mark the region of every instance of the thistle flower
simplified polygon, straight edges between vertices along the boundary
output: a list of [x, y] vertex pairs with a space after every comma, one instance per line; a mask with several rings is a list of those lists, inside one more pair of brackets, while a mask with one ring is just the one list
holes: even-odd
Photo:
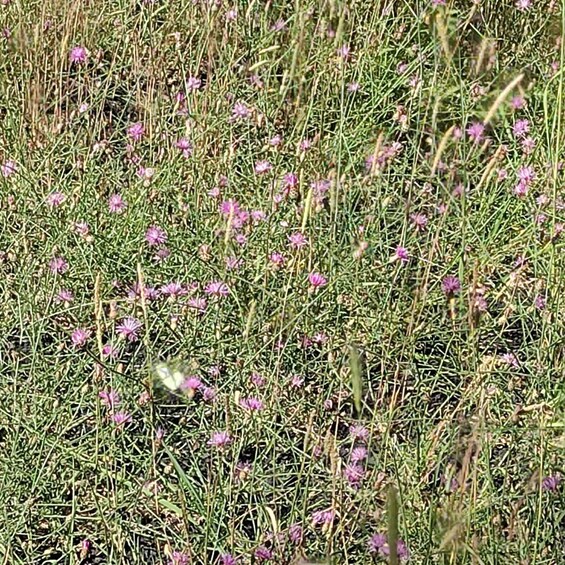
[[193, 145], [189, 139], [185, 137], [182, 137], [175, 142], [175, 146], [182, 152], [183, 157], [188, 158], [192, 156], [193, 152]]
[[192, 76], [188, 78], [186, 85], [186, 90], [189, 92], [195, 91], [201, 88], [201, 86], [202, 82], [200, 78]]
[[480, 122], [474, 122], [467, 128], [466, 132], [470, 139], [474, 142], [478, 144], [484, 139], [485, 125]]
[[219, 281], [212, 281], [204, 289], [205, 293], [214, 296], [220, 297], [224, 297], [228, 295], [230, 291], [229, 287], [225, 282]]
[[259, 175], [264, 174], [272, 170], [272, 166], [270, 162], [266, 160], [263, 160], [256, 162], [254, 168], [255, 173]]
[[312, 289], [315, 290], [324, 286], [327, 284], [327, 279], [322, 274], [315, 272], [311, 272], [308, 276], [308, 280], [310, 284]]
[[295, 523], [290, 526], [288, 531], [289, 539], [291, 542], [298, 545], [298, 544], [302, 543], [303, 537], [303, 528], [299, 523]]
[[295, 249], [299, 249], [307, 245], [308, 245], [308, 240], [306, 236], [300, 232], [293, 232], [288, 238], [291, 247]]
[[138, 319], [131, 316], [127, 316], [129, 317], [124, 318], [118, 326], [116, 326], [116, 331], [119, 336], [128, 341], [133, 342], [137, 341], [139, 338], [139, 332], [142, 327], [142, 323]]
[[546, 477], [542, 481], [541, 486], [543, 490], [548, 491], [556, 491], [562, 481], [562, 477], [558, 474], [554, 474]]
[[449, 298], [459, 293], [461, 289], [461, 285], [460, 281], [457, 276], [449, 275], [442, 280], [442, 290]]
[[145, 127], [141, 122], [137, 122], [128, 127], [127, 132], [128, 136], [135, 142], [140, 141], [145, 133]]
[[169, 561], [168, 565], [187, 565], [190, 563], [189, 556], [185, 553], [184, 553], [177, 551], [173, 551], [171, 557], [171, 561]]
[[255, 412], [263, 410], [264, 406], [263, 402], [259, 399], [254, 397], [244, 398], [240, 399], [239, 404], [242, 408], [250, 412]]
[[116, 194], [111, 195], [108, 201], [108, 207], [110, 212], [113, 213], [119, 214], [123, 212], [127, 206], [126, 202], [123, 199], [120, 194]]
[[145, 239], [150, 246], [157, 246], [163, 244], [167, 241], [167, 235], [165, 231], [158, 226], [152, 224], [147, 230], [145, 235]]
[[352, 424], [349, 428], [349, 433], [351, 437], [355, 440], [361, 441], [367, 443], [370, 437], [370, 433], [368, 429], [364, 426], [360, 424]]
[[69, 265], [62, 257], [58, 256], [51, 259], [49, 263], [49, 268], [53, 274], [63, 274], [68, 271]]
[[132, 416], [128, 413], [124, 411], [119, 411], [121, 412], [116, 412], [112, 414], [110, 418], [114, 424], [118, 427], [122, 427], [127, 424], [132, 422]]
[[84, 346], [90, 337], [91, 335], [91, 331], [80, 328], [78, 328], [73, 331], [71, 336], [71, 340], [74, 346], [79, 348]]
[[208, 442], [207, 441], [208, 445], [215, 447], [219, 449], [223, 449], [227, 447], [232, 441], [231, 437], [227, 431], [220, 431], [218, 432], [214, 432]]
[[69, 60], [71, 64], [81, 65], [86, 63], [88, 58], [88, 53], [85, 47], [79, 45], [75, 45], [71, 50], [69, 54]]
[[119, 394], [115, 390], [111, 389], [107, 391], [100, 391], [98, 395], [102, 404], [112, 411], [121, 404], [121, 400]]
[[45, 201], [48, 206], [55, 208], [59, 206], [66, 200], [66, 196], [64, 193], [57, 191], [51, 193], [46, 197]]

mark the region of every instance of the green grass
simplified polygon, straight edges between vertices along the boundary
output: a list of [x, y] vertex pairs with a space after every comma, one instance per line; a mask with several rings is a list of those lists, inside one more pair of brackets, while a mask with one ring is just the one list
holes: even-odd
[[[388, 533], [405, 541], [412, 564], [565, 564], [563, 484], [549, 490], [544, 479], [565, 473], [565, 381], [563, 374], [564, 213], [562, 116], [565, 6], [540, 0], [522, 12], [510, 1], [454, 2], [435, 8], [428, 1], [182, 2], [72, 2], [27, 0], [0, 5], [0, 165], [0, 320], [0, 564], [181, 564], [180, 553], [193, 563], [217, 564], [224, 553], [234, 554], [240, 564], [259, 563], [256, 548], [269, 547], [274, 564], [298, 564], [304, 558], [337, 565], [395, 561], [369, 551], [369, 536]], [[159, 361], [201, 379], [202, 387], [194, 394], [164, 389], [154, 368]], [[369, 429], [363, 479], [356, 487], [345, 477], [353, 448], [363, 445], [348, 433], [353, 424]], [[178, 281], [187, 293], [177, 297], [127, 296], [132, 284], [142, 281], [147, 289]], [[98, 393], [116, 390], [131, 421], [118, 426]], [[535, 148], [527, 155], [512, 130], [516, 119], [528, 119]], [[233, 198], [244, 211], [263, 210], [266, 219], [250, 219], [219, 212], [220, 203]], [[517, 171], [528, 164], [537, 173], [524, 198], [514, 195]], [[473, 143], [465, 130], [488, 115], [495, 111], [485, 131], [488, 143]], [[137, 341], [120, 338], [119, 325], [130, 315], [142, 322]], [[151, 248], [144, 236], [152, 224], [166, 230], [167, 243]], [[366, 159], [381, 156], [397, 142], [400, 146], [383, 167], [366, 167]], [[225, 281], [230, 291], [224, 298], [205, 295], [210, 281]], [[232, 441], [222, 450], [208, 444], [213, 432], [228, 431]], [[71, 64], [68, 53], [77, 44], [89, 50], [85, 64]], [[453, 296], [441, 291], [444, 278], [457, 275], [462, 289]], [[118, 193], [128, 205], [121, 213], [109, 213], [108, 199]], [[193, 154], [185, 159], [174, 143], [183, 136], [193, 142]], [[313, 291], [307, 279], [310, 272], [323, 273], [328, 284]], [[69, 270], [54, 275], [48, 266], [54, 257], [64, 257]], [[146, 130], [139, 142], [128, 139], [128, 128], [140, 121]], [[288, 236], [300, 230], [308, 240], [304, 248], [291, 248]], [[251, 109], [248, 119], [231, 119], [237, 101]], [[88, 331], [86, 343], [77, 347], [70, 339], [77, 327]], [[298, 183], [281, 199], [285, 174], [293, 172]], [[253, 413], [239, 403], [249, 397], [261, 400], [263, 408]], [[331, 524], [314, 524], [317, 511], [334, 511]], [[503, 101], [497, 97], [521, 72], [525, 76]], [[200, 89], [186, 93], [185, 84], [191, 75], [202, 80]], [[300, 544], [288, 539], [293, 524], [304, 527]], [[273, 169], [261, 176], [253, 171], [260, 160], [269, 160]], [[398, 245], [408, 249], [408, 263], [393, 259]], [[191, 307], [193, 297], [208, 299], [203, 314]], [[415, 228], [413, 214], [426, 214], [426, 229]], [[268, 258], [275, 251], [286, 256], [279, 268]], [[60, 206], [47, 204], [55, 192], [65, 195]], [[140, 166], [155, 169], [151, 179], [138, 175]], [[57, 299], [63, 288], [73, 293], [72, 302]], [[525, 98], [525, 108], [512, 109], [514, 96]], [[103, 354], [107, 343], [117, 348], [116, 358]], [[454, 125], [462, 129], [462, 139], [446, 133]], [[154, 255], [166, 246], [171, 255], [159, 261]], [[327, 179], [327, 193], [311, 185]], [[344, 44], [352, 49], [346, 58], [337, 54]]]

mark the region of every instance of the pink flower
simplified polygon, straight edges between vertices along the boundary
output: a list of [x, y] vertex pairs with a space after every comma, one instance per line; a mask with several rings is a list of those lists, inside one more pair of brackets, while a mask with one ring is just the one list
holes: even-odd
[[53, 274], [63, 274], [68, 271], [68, 264], [62, 257], [58, 256], [51, 259], [49, 263], [49, 268]]
[[480, 122], [474, 122], [466, 130], [468, 137], [476, 143], [480, 143], [484, 138], [485, 125]]
[[528, 119], [519, 119], [514, 123], [512, 128], [513, 134], [516, 138], [521, 138], [525, 136], [529, 132], [530, 126]]
[[72, 342], [75, 347], [83, 347], [91, 336], [91, 331], [80, 328], [78, 328], [73, 331], [71, 338]]
[[229, 295], [229, 288], [227, 284], [221, 281], [212, 281], [205, 287], [204, 291], [209, 295], [223, 297]]
[[192, 309], [196, 310], [201, 313], [205, 312], [205, 311], [207, 307], [207, 302], [205, 298], [201, 297], [193, 297], [195, 298], [190, 298], [187, 302], [187, 306]]
[[308, 275], [308, 279], [310, 284], [313, 289], [317, 289], [322, 287], [326, 285], [327, 283], [327, 279], [321, 274], [316, 272], [312, 272]]
[[442, 285], [442, 291], [448, 296], [453, 296], [459, 293], [461, 289], [461, 285], [460, 281], [458, 277], [451, 275], [449, 275], [443, 278]]
[[282, 254], [278, 252], [274, 252], [269, 256], [269, 260], [272, 265], [277, 269], [282, 267], [285, 263], [286, 259], [283, 254]]
[[142, 327], [142, 323], [138, 319], [131, 316], [127, 316], [129, 317], [124, 318], [118, 326], [116, 326], [116, 331], [119, 336], [128, 341], [133, 342], [137, 341], [139, 338], [139, 332]]
[[122, 427], [131, 422], [133, 417], [128, 413], [124, 411], [120, 411], [112, 414], [111, 417], [112, 422], [118, 427]]
[[188, 376], [180, 385], [181, 390], [187, 393], [189, 397], [193, 397], [196, 391], [202, 387], [202, 382], [198, 377], [194, 376]]
[[176, 282], [171, 282], [160, 287], [159, 292], [162, 296], [173, 298], [179, 297], [188, 294], [188, 290], [181, 285], [180, 283]]
[[74, 294], [70, 290], [66, 289], [61, 289], [57, 295], [55, 299], [57, 302], [62, 303], [68, 303], [66, 304], [73, 302], [74, 298]]
[[370, 437], [370, 433], [368, 429], [364, 426], [360, 424], [352, 424], [349, 429], [349, 433], [351, 437], [355, 440], [361, 441], [367, 443]]
[[226, 448], [232, 441], [231, 437], [227, 431], [220, 431], [218, 432], [214, 432], [208, 442], [208, 445], [221, 449]]
[[357, 462], [365, 460], [367, 457], [368, 453], [366, 448], [362, 446], [353, 449], [351, 453], [350, 458], [352, 462]]
[[119, 394], [115, 390], [111, 389], [107, 391], [100, 391], [98, 395], [102, 404], [112, 411], [121, 404], [121, 400]]
[[344, 476], [351, 486], [358, 488], [360, 485], [365, 475], [365, 471], [362, 466], [357, 463], [353, 463], [345, 466], [343, 473]]
[[236, 102], [233, 107], [232, 114], [230, 118], [230, 122], [245, 120], [251, 118], [251, 111], [244, 103], [240, 102]]
[[259, 175], [264, 174], [272, 170], [272, 166], [270, 162], [266, 160], [262, 160], [255, 163], [254, 172]]
[[45, 201], [47, 205], [53, 208], [60, 206], [66, 199], [66, 195], [64, 193], [57, 191], [51, 193], [47, 196]]
[[9, 161], [5, 161], [1, 166], [0, 164], [0, 170], [3, 177], [6, 178], [10, 177], [12, 175], [17, 172], [18, 168], [17, 164], [13, 161], [11, 160], [7, 160]]
[[307, 245], [308, 241], [307, 237], [300, 232], [294, 232], [288, 237], [291, 247], [295, 249], [299, 249]]
[[115, 213], [119, 214], [123, 212], [127, 206], [126, 202], [122, 198], [120, 194], [115, 194], [109, 197], [108, 204], [109, 210], [111, 213]]
[[401, 246], [397, 246], [394, 258], [399, 261], [402, 263], [400, 264], [406, 264], [409, 260], [409, 254], [407, 249]]
[[282, 142], [282, 136], [279, 134], [276, 135], [270, 139], [268, 143], [273, 147], [278, 147]]
[[145, 133], [145, 129], [144, 125], [140, 122], [136, 122], [130, 126], [127, 130], [127, 134], [132, 140], [137, 142], [143, 137]]
[[332, 508], [327, 510], [323, 510], [314, 512], [311, 517], [313, 526], [328, 525], [332, 524], [335, 518], [335, 512]]
[[426, 215], [422, 213], [415, 213], [410, 216], [411, 221], [418, 231], [423, 231], [426, 227], [428, 223], [428, 219]]
[[167, 241], [167, 234], [163, 229], [155, 225], [151, 225], [147, 230], [145, 235], [145, 239], [150, 246], [155, 246], [163, 244]]
[[195, 91], [199, 89], [200, 89], [202, 82], [200, 78], [192, 76], [188, 78], [186, 85], [186, 90], [189, 92]]
[[72, 64], [80, 65], [86, 63], [88, 57], [88, 53], [85, 47], [77, 45], [72, 48], [69, 55], [69, 59]]
[[191, 157], [193, 153], [193, 145], [191, 141], [186, 137], [182, 137], [176, 141], [175, 145], [182, 153], [185, 158]]
[[523, 96], [517, 95], [512, 98], [510, 102], [510, 105], [513, 110], [517, 110], [521, 109], [525, 107], [525, 100]]
[[171, 557], [171, 561], [167, 564], [170, 565], [186, 565], [190, 564], [189, 557], [186, 553], [184, 553], [177, 551], [173, 551]]
[[254, 397], [244, 398], [240, 399], [239, 404], [242, 408], [251, 412], [259, 411], [263, 410], [264, 406], [263, 402], [261, 400]]
[[110, 344], [105, 344], [102, 348], [102, 352], [101, 352], [103, 357], [106, 358], [116, 359], [118, 357], [119, 353], [118, 349], [112, 345]]
[[521, 11], [525, 11], [532, 7], [532, 1], [530, 0], [516, 0], [516, 8]]

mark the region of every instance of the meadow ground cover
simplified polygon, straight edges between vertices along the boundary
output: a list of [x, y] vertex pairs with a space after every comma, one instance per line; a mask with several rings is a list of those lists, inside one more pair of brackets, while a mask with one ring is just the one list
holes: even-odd
[[1, 0], [0, 15], [0, 564], [124, 564], [389, 563], [565, 564], [565, 509], [561, 478], [565, 466], [564, 290], [565, 196], [563, 162], [563, 82], [565, 6], [554, 0], [461, 0], [130, 1]]

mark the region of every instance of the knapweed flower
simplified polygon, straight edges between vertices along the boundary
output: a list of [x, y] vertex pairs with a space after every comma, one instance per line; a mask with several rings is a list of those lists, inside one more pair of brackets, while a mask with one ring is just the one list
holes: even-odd
[[453, 296], [459, 293], [461, 289], [461, 285], [460, 281], [458, 277], [451, 275], [447, 275], [442, 281], [442, 291], [448, 296]]
[[304, 533], [301, 524], [295, 523], [290, 526], [288, 530], [288, 534], [289, 540], [293, 543], [298, 545], [302, 543]]
[[525, 100], [523, 96], [519, 95], [515, 96], [511, 99], [510, 104], [511, 108], [516, 111], [517, 110], [523, 109], [525, 106]]
[[175, 146], [182, 152], [183, 157], [188, 158], [192, 156], [193, 152], [193, 145], [191, 141], [186, 137], [182, 137], [175, 142]]
[[350, 460], [353, 462], [357, 462], [365, 460], [367, 457], [368, 453], [367, 449], [363, 446], [358, 446], [360, 447], [355, 447], [352, 451], [350, 455]]
[[431, 0], [431, 5], [434, 7], [441, 6], [445, 6], [446, 4], [446, 0]]
[[100, 391], [98, 395], [102, 404], [112, 411], [120, 405], [121, 401], [119, 393], [112, 389], [106, 391]]
[[221, 449], [226, 448], [232, 441], [231, 437], [227, 431], [219, 431], [212, 434], [210, 439], [207, 443], [211, 446]]
[[256, 559], [260, 562], [266, 561], [270, 561], [274, 556], [274, 555], [273, 551], [265, 546], [260, 546], [255, 550], [254, 555], [255, 559]]
[[158, 292], [162, 296], [170, 298], [176, 298], [188, 294], [188, 290], [179, 283], [177, 282], [170, 282], [160, 287]]
[[71, 339], [72, 342], [75, 347], [83, 347], [91, 336], [91, 331], [80, 328], [77, 328], [72, 332]]
[[155, 225], [151, 225], [147, 230], [145, 235], [145, 239], [147, 243], [151, 246], [157, 246], [163, 244], [167, 241], [167, 234], [163, 229]]
[[205, 287], [204, 292], [210, 295], [220, 297], [224, 297], [228, 295], [230, 290], [228, 285], [224, 282], [220, 281], [212, 281]]
[[189, 77], [186, 83], [186, 90], [189, 92], [195, 91], [199, 89], [200, 89], [202, 82], [200, 78], [191, 76], [192, 77]]
[[66, 196], [64, 193], [57, 191], [51, 193], [46, 197], [45, 201], [48, 206], [55, 208], [59, 206], [66, 200]]
[[127, 132], [128, 136], [135, 142], [141, 140], [145, 133], [145, 127], [141, 122], [137, 122], [128, 127]]
[[269, 140], [268, 142], [270, 146], [274, 147], [278, 147], [282, 142], [282, 137], [280, 134], [276, 134], [275, 136], [270, 139]]
[[250, 108], [241, 102], [236, 102], [232, 109], [232, 113], [230, 118], [230, 122], [242, 121], [251, 118], [251, 112]]
[[139, 332], [142, 328], [142, 324], [136, 317], [128, 316], [122, 320], [120, 324], [116, 326], [116, 332], [119, 336], [128, 341], [133, 342], [137, 341], [139, 338]]
[[410, 219], [412, 223], [418, 231], [424, 231], [428, 223], [428, 219], [426, 215], [422, 213], [415, 213], [410, 215]]
[[485, 125], [481, 122], [474, 122], [467, 128], [466, 132], [470, 139], [476, 143], [480, 143], [484, 139]]
[[351, 55], [351, 49], [349, 45], [345, 44], [338, 48], [337, 53], [338, 57], [339, 57], [345, 61], [349, 60], [349, 59]]
[[205, 386], [201, 388], [201, 391], [203, 400], [207, 402], [211, 402], [215, 400], [217, 393], [215, 388], [213, 387], [212, 387]]
[[360, 83], [356, 82], [351, 82], [347, 84], [347, 91], [351, 93], [354, 93], [359, 91], [361, 87]]
[[264, 406], [263, 402], [259, 399], [254, 397], [241, 398], [239, 402], [240, 407], [250, 412], [255, 412], [263, 410]]
[[332, 509], [328, 509], [326, 510], [322, 510], [313, 512], [311, 518], [312, 524], [314, 527], [319, 526], [328, 526], [332, 524], [335, 518], [335, 511]]
[[546, 477], [542, 481], [541, 486], [543, 490], [548, 491], [556, 491], [562, 481], [562, 477], [558, 474], [554, 474]]
[[278, 269], [284, 266], [286, 259], [283, 254], [282, 254], [278, 252], [273, 252], [269, 257], [269, 261], [274, 268]]
[[202, 382], [198, 377], [194, 376], [187, 376], [180, 386], [181, 390], [186, 393], [189, 398], [193, 398], [197, 390], [199, 390], [202, 386]]
[[517, 9], [521, 11], [525, 11], [531, 8], [532, 4], [532, 0], [516, 0], [516, 1], [515, 5]]
[[49, 263], [49, 267], [50, 271], [54, 274], [63, 274], [68, 271], [69, 265], [62, 257], [58, 256], [51, 259]]
[[73, 292], [67, 289], [61, 289], [55, 298], [56, 302], [68, 304], [74, 301], [74, 296]]
[[409, 260], [409, 255], [408, 251], [405, 247], [399, 246], [397, 246], [395, 252], [394, 259], [398, 261], [402, 264], [406, 264]]
[[310, 285], [313, 290], [315, 290], [324, 286], [327, 284], [327, 279], [321, 274], [317, 272], [311, 272], [308, 276], [308, 280]]
[[79, 235], [84, 238], [88, 237], [90, 233], [90, 226], [85, 222], [80, 221], [82, 222], [75, 222], [74, 225], [74, 231]]
[[113, 213], [119, 214], [123, 212], [127, 206], [126, 202], [125, 202], [120, 194], [113, 194], [108, 201], [108, 207], [110, 212]]
[[501, 355], [501, 361], [504, 363], [508, 366], [514, 368], [519, 368], [519, 361], [515, 354], [511, 352], [507, 352], [507, 353]]
[[514, 122], [512, 127], [513, 135], [517, 138], [522, 138], [529, 132], [530, 126], [528, 119], [519, 119]]
[[237, 565], [237, 562], [238, 563], [236, 558], [230, 554], [224, 554], [220, 556], [220, 562], [219, 560], [220, 565]]
[[177, 551], [173, 551], [171, 557], [171, 561], [169, 561], [168, 565], [188, 565], [190, 562], [188, 554]]
[[291, 234], [288, 238], [291, 247], [295, 249], [299, 249], [307, 245], [308, 245], [308, 240], [305, 235], [298, 231]]
[[259, 175], [264, 174], [272, 170], [272, 165], [269, 161], [265, 160], [261, 160], [261, 161], [256, 162], [254, 168], [254, 172]]
[[12, 160], [8, 160], [3, 163], [0, 167], [0, 171], [3, 177], [6, 178], [10, 177], [12, 175], [17, 172], [18, 168], [17, 164], [13, 161]]
[[190, 298], [187, 302], [188, 307], [201, 313], [205, 312], [207, 308], [207, 301], [205, 298], [201, 297], [192, 297], [194, 298]]
[[[377, 554], [383, 557], [388, 557], [390, 554], [390, 548], [385, 534], [373, 534], [368, 541], [369, 552]], [[406, 545], [404, 541], [398, 538], [396, 546], [397, 546], [397, 557], [402, 560], [409, 560], [409, 553]]]
[[102, 351], [101, 353], [103, 358], [106, 358], [115, 359], [118, 357], [119, 353], [118, 349], [114, 346], [111, 344], [106, 344], [102, 347]]
[[351, 437], [355, 440], [361, 441], [367, 443], [370, 437], [370, 433], [368, 429], [364, 426], [360, 424], [352, 424], [349, 428], [349, 433]]
[[120, 411], [112, 414], [110, 418], [114, 424], [118, 427], [122, 427], [127, 424], [132, 422], [132, 416], [128, 413], [124, 411]]
[[546, 305], [546, 300], [544, 296], [538, 294], [535, 298], [534, 301], [534, 305], [536, 309], [541, 310], [545, 309]]
[[69, 54], [69, 60], [71, 64], [75, 64], [80, 65], [86, 63], [88, 58], [88, 53], [85, 47], [79, 45], [75, 45], [71, 50]]
[[356, 488], [360, 486], [363, 479], [365, 475], [365, 471], [362, 466], [357, 463], [352, 463], [345, 466], [343, 472], [344, 477], [348, 481], [350, 485]]

